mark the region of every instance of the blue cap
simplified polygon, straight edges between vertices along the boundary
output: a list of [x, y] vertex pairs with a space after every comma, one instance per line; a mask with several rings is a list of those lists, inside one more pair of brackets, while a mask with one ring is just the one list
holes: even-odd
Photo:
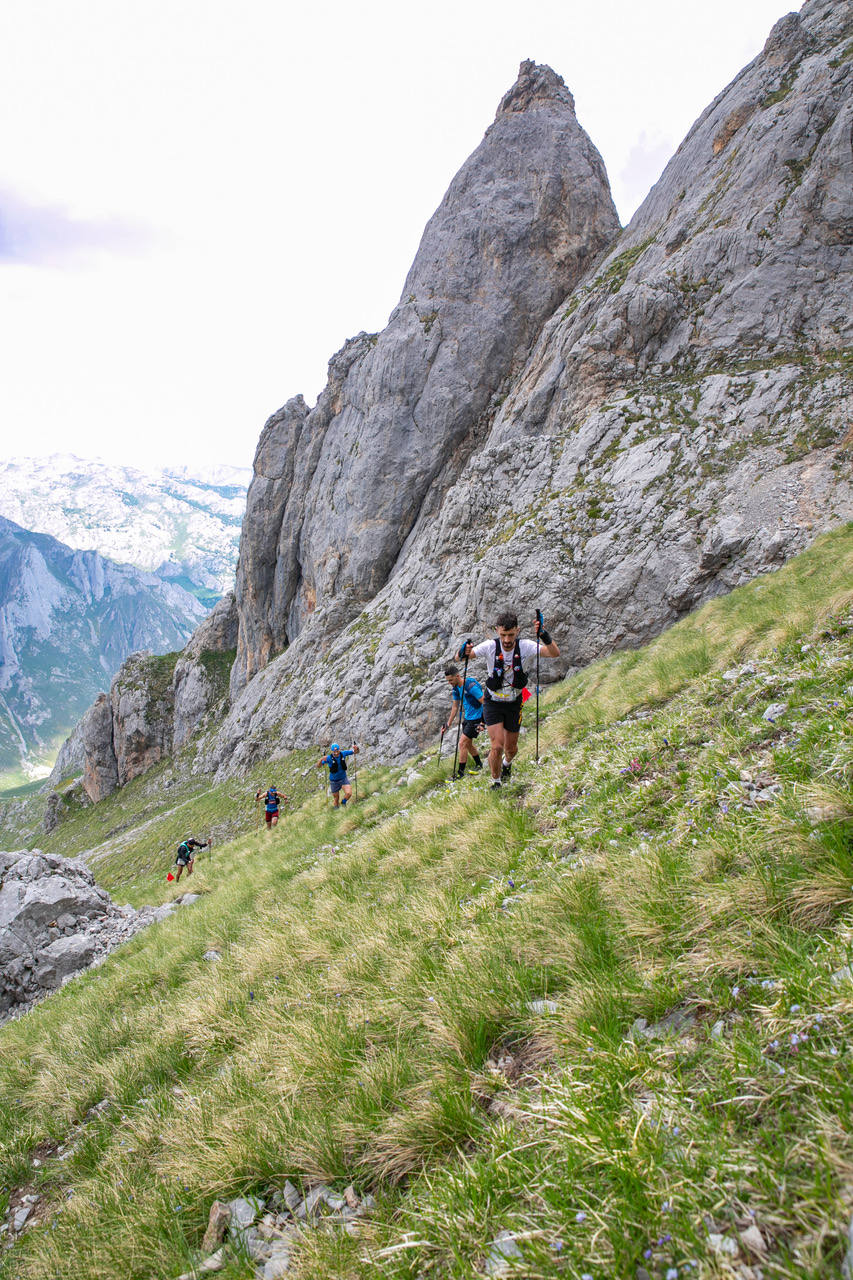
[[333, 743], [330, 747], [330, 752], [334, 753], [335, 752], [339, 752], [340, 750], [339, 744]]

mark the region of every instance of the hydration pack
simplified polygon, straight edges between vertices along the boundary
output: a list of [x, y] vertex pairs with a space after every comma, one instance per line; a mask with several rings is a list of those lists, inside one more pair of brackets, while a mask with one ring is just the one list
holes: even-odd
[[[500, 690], [504, 685], [504, 657], [499, 637], [495, 642], [495, 655], [493, 672], [486, 681], [486, 687], [493, 692]], [[515, 640], [512, 657], [512, 673], [511, 688], [522, 690], [528, 685], [528, 677], [522, 667], [519, 641]]]

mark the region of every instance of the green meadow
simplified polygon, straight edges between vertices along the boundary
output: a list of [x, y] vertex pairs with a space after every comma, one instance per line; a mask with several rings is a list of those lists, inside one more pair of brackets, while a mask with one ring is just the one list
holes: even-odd
[[[202, 895], [0, 1031], [0, 1211], [24, 1189], [41, 1195], [31, 1226], [0, 1257], [0, 1276], [22, 1280], [170, 1280], [195, 1265], [212, 1200], [319, 1182], [374, 1195], [377, 1206], [354, 1235], [304, 1226], [289, 1271], [297, 1280], [459, 1278], [485, 1274], [498, 1233], [512, 1232], [518, 1252], [503, 1263], [505, 1276], [633, 1280], [640, 1266], [654, 1279], [839, 1277], [853, 1205], [853, 981], [843, 974], [853, 957], [853, 527], [848, 525], [781, 569], [704, 606], [643, 649], [614, 654], [548, 690], [541, 705], [540, 762], [535, 762], [532, 702], [511, 785], [493, 794], [481, 774], [449, 784], [449, 762], [427, 752], [403, 768], [359, 767], [359, 804], [333, 811], [304, 752], [214, 787], [168, 763], [97, 806], [72, 812], [49, 838], [38, 830], [37, 802], [28, 797], [0, 810], [0, 843], [90, 855], [98, 879], [119, 902], [163, 902], [188, 888]], [[217, 832], [188, 885], [165, 881], [180, 838]], [[277, 831], [263, 830], [251, 796], [272, 774], [292, 802]], [[218, 1276], [249, 1280], [255, 1265], [233, 1251]], [[413, 764], [420, 777], [399, 787]]]

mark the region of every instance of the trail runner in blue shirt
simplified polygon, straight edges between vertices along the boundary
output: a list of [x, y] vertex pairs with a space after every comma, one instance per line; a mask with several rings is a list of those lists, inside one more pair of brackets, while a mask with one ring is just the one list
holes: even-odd
[[451, 711], [444, 727], [445, 732], [451, 728], [461, 707], [462, 720], [459, 747], [458, 777], [464, 776], [469, 753], [471, 754], [473, 769], [482, 770], [483, 764], [474, 741], [479, 734], [483, 719], [483, 704], [484, 692], [479, 682], [471, 676], [465, 679], [463, 692], [463, 677], [456, 666], [450, 664], [444, 668], [444, 676], [451, 688], [453, 701]]
[[343, 749], [336, 743], [332, 743], [328, 753], [317, 762], [316, 768], [325, 766], [329, 768], [329, 780], [334, 806], [347, 805], [352, 795], [352, 788], [347, 775], [345, 759], [359, 752], [359, 747], [355, 744], [349, 749]]

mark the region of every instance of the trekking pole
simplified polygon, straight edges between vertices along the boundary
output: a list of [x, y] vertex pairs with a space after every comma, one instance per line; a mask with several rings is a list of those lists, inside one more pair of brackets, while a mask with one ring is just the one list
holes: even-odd
[[442, 751], [443, 743], [443, 738], [446, 731], [446, 726], [442, 725], [440, 732], [440, 737], [437, 756], [437, 760], [440, 760]]
[[255, 829], [257, 829], [259, 822], [259, 807], [258, 809], [259, 802], [259, 798], [256, 794], [255, 801], [255, 814], [256, 816]]
[[540, 635], [544, 621], [541, 609], [536, 609], [536, 617], [538, 625], [537, 632], [536, 671], [536, 763], [539, 764], [539, 671], [540, 653], [539, 655]]
[[357, 804], [358, 800], [357, 779], [357, 753], [355, 749], [357, 745], [354, 741], [353, 744], [353, 771], [354, 793], [354, 799]]
[[458, 723], [453, 768], [451, 780], [456, 780], [457, 774], [457, 765], [461, 733], [463, 714], [465, 690], [469, 657], [466, 651], [464, 662], [463, 680], [460, 700], [458, 710]]

